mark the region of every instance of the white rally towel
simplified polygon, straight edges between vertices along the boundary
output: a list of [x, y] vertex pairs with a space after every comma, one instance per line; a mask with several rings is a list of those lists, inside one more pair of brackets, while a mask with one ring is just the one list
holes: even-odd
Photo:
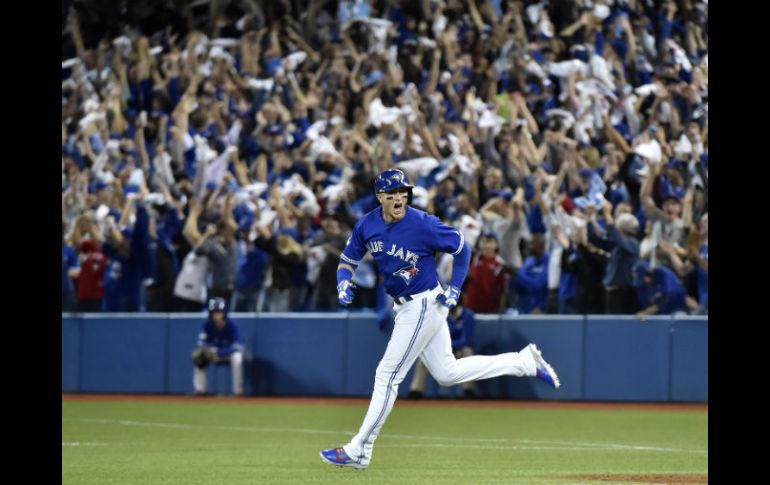
[[[421, 157], [413, 159], [407, 160], [397, 163], [398, 168], [402, 169], [414, 178], [424, 177], [430, 173], [434, 169], [439, 166], [439, 161], [432, 157]], [[417, 177], [413, 176], [417, 174]]]
[[482, 113], [482, 114], [478, 122], [478, 128], [501, 127], [505, 121], [505, 119], [488, 109]]
[[588, 64], [578, 59], [573, 59], [566, 61], [551, 63], [548, 68], [549, 74], [559, 77], [568, 78], [572, 73], [581, 72], [586, 75], [590, 74], [591, 70]]
[[382, 124], [393, 124], [398, 119], [402, 112], [400, 108], [394, 107], [388, 107], [384, 106], [380, 98], [376, 98], [369, 104], [369, 110], [368, 123], [375, 126], [376, 128], [380, 128]]
[[654, 163], [660, 163], [662, 158], [662, 153], [660, 145], [656, 140], [652, 140], [649, 142], [640, 144], [635, 147], [633, 151], [637, 154], [648, 159], [649, 160]]

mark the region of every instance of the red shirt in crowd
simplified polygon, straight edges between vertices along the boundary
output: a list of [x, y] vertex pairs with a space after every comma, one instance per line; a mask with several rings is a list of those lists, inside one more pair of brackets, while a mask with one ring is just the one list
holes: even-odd
[[81, 271], [78, 280], [78, 300], [101, 300], [104, 295], [104, 276], [108, 263], [108, 259], [92, 241], [85, 241], [82, 245], [82, 251], [86, 256], [81, 262]]
[[465, 291], [464, 305], [477, 313], [499, 313], [502, 295], [506, 292], [508, 276], [504, 270], [504, 262], [499, 255], [488, 257], [478, 253], [473, 258], [470, 265], [468, 276], [468, 285]]

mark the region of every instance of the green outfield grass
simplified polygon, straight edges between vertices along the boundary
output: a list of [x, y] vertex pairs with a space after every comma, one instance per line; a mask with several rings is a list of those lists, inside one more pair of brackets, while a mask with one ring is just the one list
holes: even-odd
[[600, 483], [581, 476], [604, 474], [708, 474], [708, 412], [618, 410], [413, 407], [397, 403], [376, 444], [370, 468], [363, 471], [335, 467], [322, 463], [318, 454], [320, 449], [345, 443], [359, 427], [366, 409], [365, 405], [297, 404], [262, 404], [257, 401], [219, 402], [215, 399], [195, 400], [188, 402], [100, 402], [62, 401], [62, 484], [134, 484], [203, 485], [348, 483], [441, 484], [577, 484]]

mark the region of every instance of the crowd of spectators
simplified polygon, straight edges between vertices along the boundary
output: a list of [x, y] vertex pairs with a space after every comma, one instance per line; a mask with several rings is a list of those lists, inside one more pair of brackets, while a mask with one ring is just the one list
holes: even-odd
[[[334, 279], [338, 258], [357, 219], [377, 206], [372, 181], [381, 170], [398, 167], [415, 183], [413, 206], [430, 212], [460, 229], [474, 253], [465, 287], [466, 307], [478, 313], [602, 313], [631, 314], [708, 313], [708, 3], [694, 0], [540, 0], [389, 0], [353, 1], [296, 0], [127, 1], [121, 10], [97, 1], [64, 2], [62, 34], [62, 311], [200, 311], [210, 297], [223, 297], [235, 311], [309, 311], [338, 309]], [[359, 288], [353, 307], [384, 309], [389, 304], [370, 262], [364, 261], [353, 279]], [[443, 256], [438, 268], [447, 275], [452, 258]]]

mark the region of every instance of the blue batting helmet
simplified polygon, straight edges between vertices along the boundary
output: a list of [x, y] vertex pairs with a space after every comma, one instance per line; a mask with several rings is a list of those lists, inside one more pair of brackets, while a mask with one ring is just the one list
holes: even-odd
[[209, 313], [219, 311], [226, 312], [226, 303], [224, 299], [220, 297], [217, 297], [210, 299], [208, 303], [208, 307]]
[[387, 192], [401, 188], [406, 188], [410, 189], [410, 194], [413, 187], [409, 182], [407, 175], [402, 170], [396, 169], [388, 169], [379, 174], [376, 178], [374, 184], [376, 193], [382, 193]]

